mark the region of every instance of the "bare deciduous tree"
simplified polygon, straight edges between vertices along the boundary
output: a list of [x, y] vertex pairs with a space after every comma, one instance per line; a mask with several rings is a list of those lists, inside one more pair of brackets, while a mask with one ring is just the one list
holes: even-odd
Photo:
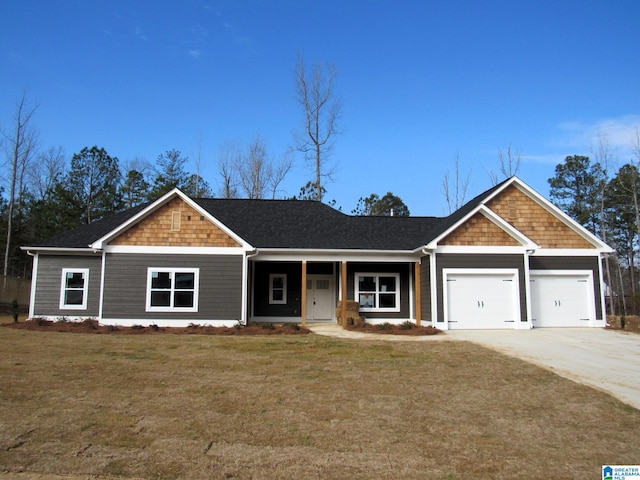
[[245, 153], [237, 157], [239, 161], [236, 166], [240, 185], [246, 196], [251, 199], [259, 199], [266, 198], [268, 192], [271, 193], [271, 198], [275, 198], [280, 184], [284, 179], [292, 167], [292, 157], [289, 155], [285, 155], [280, 163], [274, 163], [268, 156], [266, 145], [260, 137], [257, 136], [249, 145]]
[[[498, 154], [500, 165], [500, 172], [505, 179], [517, 175], [520, 168], [521, 160], [521, 153], [517, 150], [513, 150], [510, 143], [505, 151], [499, 148]], [[495, 187], [502, 179], [496, 172], [490, 171], [488, 173], [492, 183]]]
[[7, 216], [7, 231], [3, 275], [8, 275], [10, 253], [13, 230], [13, 217], [16, 204], [19, 200], [17, 196], [21, 193], [25, 172], [35, 153], [37, 142], [38, 133], [31, 124], [32, 118], [38, 108], [37, 104], [31, 105], [25, 92], [17, 102], [11, 131], [1, 133], [4, 139], [6, 154], [6, 167], [8, 174], [9, 200]]
[[455, 164], [453, 178], [448, 169], [445, 173], [442, 185], [442, 189], [449, 214], [451, 214], [462, 206], [465, 202], [468, 188], [470, 183], [471, 173], [470, 168], [465, 177], [460, 170], [460, 158], [459, 154], [456, 154]]
[[198, 197], [205, 192], [200, 192], [200, 187], [203, 183], [202, 174], [203, 165], [202, 152], [202, 134], [203, 133], [199, 132], [196, 142], [196, 153], [194, 159], [195, 173], [193, 174], [194, 180], [194, 184], [195, 196]]
[[66, 159], [63, 147], [58, 147], [51, 147], [47, 150], [38, 154], [35, 161], [26, 172], [26, 180], [30, 193], [34, 196], [36, 200], [44, 200], [48, 193], [52, 192], [58, 179], [62, 176], [65, 170]]
[[225, 141], [219, 148], [217, 157], [219, 174], [221, 178], [218, 189], [218, 196], [229, 199], [238, 197], [238, 184], [236, 167], [241, 161], [241, 149], [236, 143], [229, 141]]
[[327, 164], [335, 143], [335, 136], [339, 134], [338, 124], [342, 111], [342, 106], [340, 101], [335, 98], [334, 85], [337, 73], [335, 65], [314, 63], [311, 68], [311, 72], [307, 71], [303, 58], [299, 55], [295, 74], [296, 76], [297, 99], [303, 111], [303, 132], [294, 133], [295, 149], [304, 154], [306, 160], [314, 165], [315, 179], [316, 200], [322, 201], [323, 193], [323, 183], [325, 178], [331, 178], [332, 168]]

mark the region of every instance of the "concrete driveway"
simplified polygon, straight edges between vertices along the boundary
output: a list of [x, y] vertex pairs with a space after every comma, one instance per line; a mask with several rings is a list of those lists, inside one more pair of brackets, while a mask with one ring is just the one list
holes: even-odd
[[459, 330], [446, 332], [446, 336], [453, 340], [467, 340], [506, 354], [519, 358], [550, 370], [557, 374], [583, 384], [589, 385], [609, 393], [624, 402], [640, 410], [640, 334], [636, 334], [597, 328], [540, 328], [531, 330]]

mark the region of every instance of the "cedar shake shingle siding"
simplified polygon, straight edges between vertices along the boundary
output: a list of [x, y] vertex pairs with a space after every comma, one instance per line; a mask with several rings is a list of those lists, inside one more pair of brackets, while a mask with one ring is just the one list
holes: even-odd
[[510, 185], [495, 198], [488, 202], [487, 206], [529, 238], [544, 248], [572, 248], [593, 249], [594, 245], [589, 242], [569, 227], [557, 217], [544, 208], [514, 186]]
[[236, 247], [240, 246], [235, 240], [179, 198], [175, 198], [149, 216], [145, 218], [111, 241], [109, 245], [148, 246], [212, 247]]
[[438, 243], [442, 245], [471, 246], [518, 246], [519, 242], [498, 226], [483, 215], [477, 212], [470, 219]]

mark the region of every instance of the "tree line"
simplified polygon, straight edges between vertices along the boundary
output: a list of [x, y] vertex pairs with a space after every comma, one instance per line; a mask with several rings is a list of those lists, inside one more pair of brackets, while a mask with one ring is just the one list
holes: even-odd
[[577, 222], [599, 237], [615, 250], [615, 254], [606, 256], [604, 260], [604, 273], [606, 286], [607, 309], [610, 314], [619, 314], [624, 315], [640, 313], [640, 285], [638, 271], [638, 255], [640, 245], [640, 130], [636, 130], [635, 137], [632, 141], [633, 153], [630, 161], [620, 166], [610, 150], [606, 136], [600, 136], [598, 145], [592, 150], [592, 156], [578, 155], [567, 156], [563, 162], [555, 167], [555, 175], [549, 179], [551, 201], [573, 218]]

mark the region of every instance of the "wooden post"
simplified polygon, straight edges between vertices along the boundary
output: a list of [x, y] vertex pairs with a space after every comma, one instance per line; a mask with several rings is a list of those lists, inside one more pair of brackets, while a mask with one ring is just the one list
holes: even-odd
[[301, 291], [301, 323], [302, 327], [306, 327], [307, 305], [307, 262], [302, 260], [302, 268]]
[[415, 263], [415, 305], [416, 313], [415, 311], [416, 323], [417, 326], [421, 326], [421, 260]]
[[347, 266], [347, 261], [342, 261], [341, 269], [342, 289], [341, 317], [341, 323], [343, 327], [347, 325]]

